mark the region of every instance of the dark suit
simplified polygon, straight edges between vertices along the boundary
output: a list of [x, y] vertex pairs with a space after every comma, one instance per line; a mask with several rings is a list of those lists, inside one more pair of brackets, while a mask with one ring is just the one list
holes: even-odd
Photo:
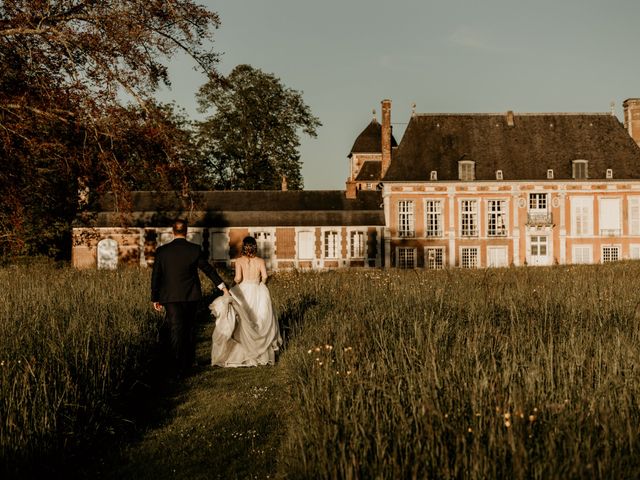
[[160, 247], [156, 251], [151, 280], [151, 302], [159, 302], [165, 307], [166, 317], [171, 329], [171, 345], [177, 362], [178, 374], [184, 374], [195, 361], [195, 338], [194, 331], [198, 301], [202, 298], [201, 286], [198, 273], [198, 269], [202, 270], [216, 286], [223, 284], [223, 280], [205, 258], [199, 245], [189, 242], [184, 238], [178, 237], [171, 242]]

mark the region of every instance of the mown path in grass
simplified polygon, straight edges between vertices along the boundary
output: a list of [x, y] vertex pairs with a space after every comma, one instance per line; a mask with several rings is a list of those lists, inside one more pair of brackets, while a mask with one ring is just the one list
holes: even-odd
[[[135, 438], [128, 439], [101, 453], [75, 472], [80, 478], [133, 479], [262, 479], [275, 477], [277, 452], [283, 432], [282, 413], [286, 408], [283, 376], [277, 365], [251, 368], [233, 369], [214, 368], [209, 366], [198, 367], [193, 375], [181, 381], [164, 385], [155, 398], [149, 398], [137, 420], [143, 424]], [[212, 324], [200, 326], [198, 360], [201, 365], [209, 361], [210, 355]]]

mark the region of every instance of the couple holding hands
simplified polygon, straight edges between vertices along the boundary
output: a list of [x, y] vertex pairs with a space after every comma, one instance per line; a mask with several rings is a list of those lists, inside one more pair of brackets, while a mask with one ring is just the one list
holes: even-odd
[[157, 248], [151, 279], [151, 298], [156, 311], [164, 310], [171, 334], [171, 345], [179, 376], [186, 375], [195, 362], [195, 326], [198, 303], [202, 296], [198, 270], [202, 271], [223, 293], [209, 307], [216, 320], [212, 341], [211, 364], [215, 366], [234, 367], [274, 364], [276, 352], [282, 343], [269, 292], [266, 286], [267, 274], [264, 260], [257, 256], [257, 242], [251, 235], [243, 239], [242, 256], [235, 261], [234, 284], [229, 290], [213, 266], [204, 257], [200, 246], [186, 240], [188, 223], [180, 218], [173, 223], [174, 240]]

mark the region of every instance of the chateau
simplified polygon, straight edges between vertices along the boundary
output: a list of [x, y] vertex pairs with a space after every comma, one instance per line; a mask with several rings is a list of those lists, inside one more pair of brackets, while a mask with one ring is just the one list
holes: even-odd
[[606, 262], [640, 257], [640, 99], [625, 100], [623, 124], [611, 113], [546, 113], [452, 114], [443, 113], [413, 114], [398, 145], [391, 131], [391, 100], [382, 101], [381, 124], [374, 118], [356, 138], [349, 154], [350, 168], [345, 191], [287, 191], [283, 181], [283, 191], [218, 191], [194, 192], [186, 198], [175, 192], [133, 192], [131, 212], [118, 212], [112, 195], [101, 198], [95, 211], [80, 214], [73, 230], [73, 264], [78, 267], [109, 268], [128, 263], [151, 264], [156, 246], [171, 240], [170, 221], [179, 215], [189, 219], [191, 240], [201, 244], [214, 264], [230, 266], [245, 235], [254, 235], [270, 269], [325, 269], [349, 267], [466, 268]]

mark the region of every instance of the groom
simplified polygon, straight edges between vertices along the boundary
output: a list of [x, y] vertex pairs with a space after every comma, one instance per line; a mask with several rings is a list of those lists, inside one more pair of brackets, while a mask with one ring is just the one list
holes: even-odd
[[178, 376], [184, 376], [195, 362], [195, 325], [198, 302], [202, 297], [201, 286], [198, 274], [198, 269], [202, 270], [225, 295], [229, 294], [225, 284], [214, 268], [208, 262], [204, 256], [200, 246], [186, 240], [188, 225], [186, 220], [178, 219], [173, 224], [174, 240], [167, 244], [160, 246], [156, 251], [151, 280], [151, 299], [155, 310], [160, 311], [165, 310], [165, 315], [170, 327], [171, 335], [171, 346], [177, 364]]

